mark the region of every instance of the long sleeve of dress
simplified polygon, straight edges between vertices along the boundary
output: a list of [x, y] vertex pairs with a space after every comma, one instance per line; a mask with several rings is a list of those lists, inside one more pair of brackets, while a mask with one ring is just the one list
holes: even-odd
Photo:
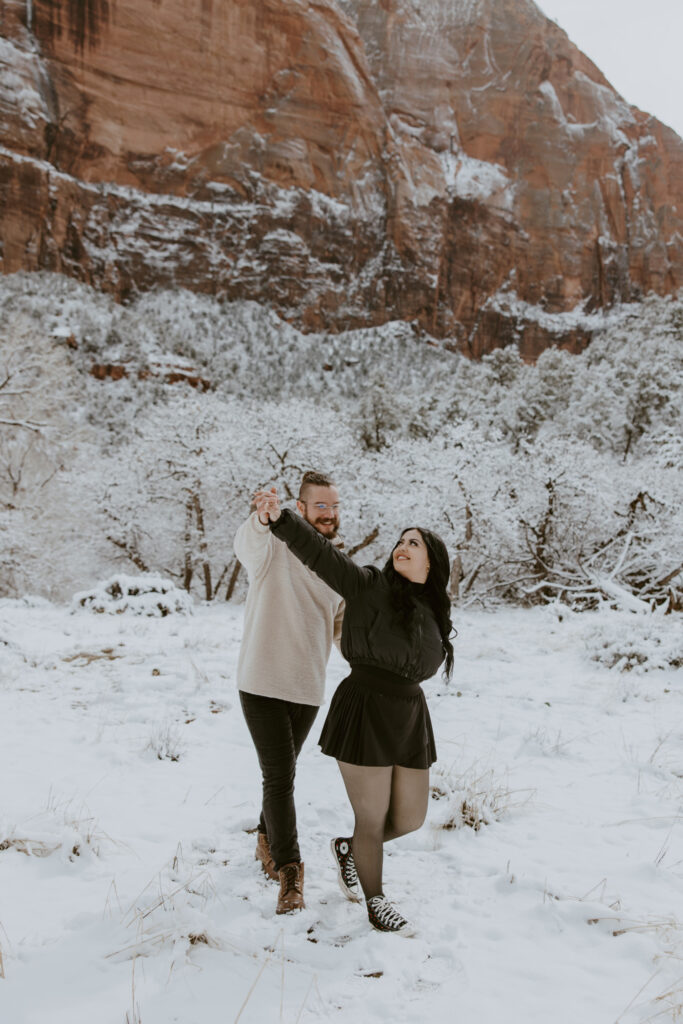
[[276, 522], [269, 525], [274, 536], [285, 543], [296, 557], [321, 578], [332, 589], [347, 599], [376, 582], [380, 570], [370, 566], [360, 567], [303, 519], [285, 508]]

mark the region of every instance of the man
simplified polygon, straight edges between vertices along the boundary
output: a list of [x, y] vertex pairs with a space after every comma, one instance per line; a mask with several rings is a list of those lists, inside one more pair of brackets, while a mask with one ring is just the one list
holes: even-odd
[[[257, 492], [254, 500], [256, 509], [236, 533], [234, 548], [237, 556], [248, 572], [249, 585], [237, 674], [241, 706], [257, 752], [263, 780], [263, 796], [255, 856], [269, 877], [280, 881], [277, 914], [303, 908], [303, 867], [298, 842], [294, 796], [294, 782], [297, 758], [324, 698], [325, 671], [333, 639], [339, 642], [343, 612], [343, 600], [271, 535], [266, 507], [269, 492]], [[296, 509], [321, 535], [333, 540], [339, 528], [339, 494], [331, 478], [315, 472], [304, 473]]]

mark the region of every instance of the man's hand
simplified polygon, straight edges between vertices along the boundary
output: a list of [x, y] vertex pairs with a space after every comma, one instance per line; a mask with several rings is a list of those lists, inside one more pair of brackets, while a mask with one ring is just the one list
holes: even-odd
[[270, 491], [260, 490], [256, 491], [253, 498], [259, 520], [264, 526], [271, 522], [276, 522], [280, 516], [280, 505], [275, 486], [271, 487]]

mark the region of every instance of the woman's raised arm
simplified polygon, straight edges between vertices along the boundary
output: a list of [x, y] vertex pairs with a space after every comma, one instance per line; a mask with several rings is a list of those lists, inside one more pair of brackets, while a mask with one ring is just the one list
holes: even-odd
[[338, 549], [301, 517], [284, 508], [276, 520], [270, 522], [270, 528], [274, 536], [285, 543], [296, 557], [321, 578], [334, 590], [345, 598], [351, 597], [372, 584], [378, 578], [379, 570], [371, 566], [361, 567], [356, 565], [349, 556]]

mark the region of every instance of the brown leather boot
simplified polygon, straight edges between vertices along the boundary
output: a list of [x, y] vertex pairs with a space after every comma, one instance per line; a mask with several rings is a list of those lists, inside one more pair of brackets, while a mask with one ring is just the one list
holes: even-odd
[[280, 889], [277, 903], [276, 914], [282, 914], [305, 908], [303, 894], [304, 864], [300, 862], [292, 862], [281, 867], [279, 871]]
[[261, 862], [261, 867], [265, 874], [271, 879], [278, 881], [279, 877], [278, 873], [275, 869], [274, 861], [271, 854], [269, 842], [267, 836], [259, 831], [258, 835], [255, 853], [255, 859]]

